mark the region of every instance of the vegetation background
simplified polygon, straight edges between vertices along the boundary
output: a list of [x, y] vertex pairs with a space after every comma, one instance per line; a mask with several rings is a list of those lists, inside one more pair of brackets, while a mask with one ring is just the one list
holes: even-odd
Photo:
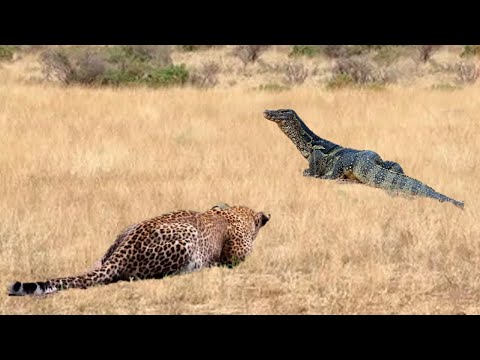
[[[314, 46], [306, 45], [284, 46], [143, 46], [126, 46], [0, 46], [0, 189], [0, 284], [6, 288], [13, 280], [32, 281], [81, 273], [99, 259], [125, 226], [176, 209], [206, 210], [219, 201], [245, 205], [272, 213], [271, 220], [258, 236], [251, 256], [235, 270], [216, 268], [160, 280], [125, 282], [85, 290], [69, 290], [42, 299], [1, 296], [0, 314], [301, 314], [480, 313], [479, 233], [478, 139], [480, 132], [479, 46]], [[398, 161], [407, 173], [449, 196], [465, 202], [465, 210], [429, 199], [393, 198], [378, 189], [301, 177], [307, 162], [273, 123], [262, 118], [263, 109], [294, 108], [316, 133], [343, 146], [377, 151], [384, 159]]]

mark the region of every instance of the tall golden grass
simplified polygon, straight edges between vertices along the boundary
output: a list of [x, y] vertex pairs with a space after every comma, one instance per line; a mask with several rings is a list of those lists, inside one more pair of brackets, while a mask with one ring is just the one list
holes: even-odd
[[[273, 214], [271, 220], [260, 233], [251, 256], [235, 269], [214, 268], [161, 280], [124, 282], [83, 290], [68, 290], [43, 299], [0, 296], [0, 314], [300, 314], [479, 313], [480, 294], [479, 189], [478, 185], [480, 118], [479, 87], [448, 92], [409, 88], [390, 88], [385, 91], [298, 89], [277, 93], [248, 90], [138, 89], [85, 89], [9, 83], [0, 86], [0, 277], [4, 290], [13, 280], [32, 281], [81, 273], [99, 259], [122, 229], [135, 222], [176, 209], [206, 210], [219, 201], [244, 205]], [[393, 198], [378, 189], [301, 177], [307, 163], [277, 126], [262, 117], [264, 108], [294, 108], [316, 133], [344, 146], [377, 151], [384, 159], [398, 161], [407, 173], [449, 196], [465, 202], [465, 210], [429, 199]]]

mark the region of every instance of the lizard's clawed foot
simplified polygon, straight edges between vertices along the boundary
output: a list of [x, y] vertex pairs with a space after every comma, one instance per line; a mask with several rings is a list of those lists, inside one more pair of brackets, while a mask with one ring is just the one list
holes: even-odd
[[308, 168], [303, 171], [303, 176], [308, 177], [312, 176], [310, 172], [310, 168], [309, 170]]
[[303, 176], [308, 177], [320, 178], [320, 176], [318, 175], [312, 174], [312, 173], [309, 168], [308, 168], [303, 171]]
[[361, 184], [361, 182], [359, 180], [346, 178], [338, 178], [340, 179], [336, 179], [336, 182], [340, 184]]

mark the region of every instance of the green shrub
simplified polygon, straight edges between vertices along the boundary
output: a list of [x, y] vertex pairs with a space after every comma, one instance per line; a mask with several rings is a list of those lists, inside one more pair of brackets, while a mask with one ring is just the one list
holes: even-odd
[[469, 57], [476, 56], [480, 56], [480, 45], [466, 45], [463, 50], [460, 56], [463, 57]]
[[106, 71], [102, 78], [101, 84], [105, 84], [118, 86], [125, 84], [129, 84], [138, 82], [139, 76], [133, 72], [126, 71], [123, 69], [117, 69], [113, 68]]
[[336, 74], [327, 82], [326, 87], [328, 89], [336, 89], [343, 88], [345, 87], [354, 85], [354, 81], [353, 80], [349, 75], [345, 74]]
[[318, 47], [320, 52], [325, 56], [329, 58], [347, 58], [352, 56], [361, 55], [377, 49], [382, 46], [376, 45], [319, 45]]
[[318, 46], [312, 45], [294, 45], [289, 55], [290, 56], [296, 57], [300, 56], [313, 57], [319, 54], [320, 50]]
[[122, 45], [120, 46], [112, 46], [108, 47], [108, 62], [115, 64], [119, 64], [123, 66], [134, 63], [150, 63], [159, 66], [166, 66], [172, 63], [170, 53], [171, 55], [171, 50], [169, 46], [157, 45]]
[[44, 74], [47, 79], [55, 78], [66, 84], [74, 83], [90, 85], [112, 85], [117, 86], [125, 84], [145, 84], [151, 86], [165, 86], [175, 84], [183, 84], [188, 78], [188, 72], [184, 65], [177, 66], [173, 65], [170, 55], [170, 46], [144, 45], [123, 45], [121, 46], [82, 46], [60, 47], [49, 49], [41, 54]]
[[189, 74], [184, 63], [180, 65], [170, 65], [166, 67], [162, 68], [158, 68], [153, 70], [148, 75], [145, 82], [149, 85], [154, 86], [160, 86], [183, 85], [188, 80]]
[[14, 53], [18, 50], [18, 46], [14, 45], [0, 45], [0, 61], [7, 60], [12, 60], [13, 58]]
[[179, 65], [172, 65], [162, 68], [153, 68], [148, 72], [144, 73], [140, 73], [131, 69], [130, 70], [120, 69], [111, 69], [106, 72], [103, 79], [103, 83], [117, 86], [127, 84], [144, 84], [148, 86], [155, 87], [182, 85], [188, 80], [189, 74], [184, 64]]

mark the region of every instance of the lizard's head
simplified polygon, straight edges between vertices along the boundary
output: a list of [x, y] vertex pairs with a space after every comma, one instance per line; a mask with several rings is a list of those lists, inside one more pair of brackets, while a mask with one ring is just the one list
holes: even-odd
[[292, 121], [296, 118], [296, 114], [294, 110], [290, 109], [279, 109], [277, 110], [265, 110], [264, 113], [264, 117], [269, 120], [276, 122], [278, 124], [285, 122]]
[[215, 206], [210, 209], [213, 210], [225, 210], [231, 207], [227, 204], [223, 202], [221, 202], [215, 205]]
[[312, 150], [313, 136], [316, 136], [303, 123], [294, 110], [290, 109], [279, 109], [277, 110], [264, 110], [264, 116], [265, 118], [277, 124], [284, 134], [288, 136], [305, 158], [308, 158]]

